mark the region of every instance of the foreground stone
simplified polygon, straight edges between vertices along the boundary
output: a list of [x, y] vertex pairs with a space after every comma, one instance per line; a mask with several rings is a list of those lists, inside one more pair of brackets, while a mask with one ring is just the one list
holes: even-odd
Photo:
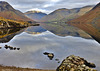
[[20, 48], [13, 47], [11, 46], [5, 45], [4, 47], [5, 49], [16, 50], [20, 50]]
[[79, 56], [70, 55], [72, 56], [69, 56], [65, 59], [63, 60], [61, 64], [56, 70], [57, 71], [98, 71], [94, 69], [92, 69], [96, 67], [94, 63], [87, 62], [84, 58], [80, 58]]
[[54, 57], [54, 54], [52, 53], [44, 52], [43, 54], [48, 56], [48, 57], [51, 61]]

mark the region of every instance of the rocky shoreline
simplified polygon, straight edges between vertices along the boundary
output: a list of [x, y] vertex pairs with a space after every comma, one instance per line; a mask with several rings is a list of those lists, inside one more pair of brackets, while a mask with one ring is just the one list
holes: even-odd
[[86, 60], [85, 59], [78, 56], [71, 55], [69, 56], [65, 59], [64, 59], [59, 67], [58, 66], [56, 70], [47, 70], [39, 69], [25, 68], [18, 67], [12, 66], [6, 66], [0, 65], [0, 71], [98, 71], [96, 69], [92, 69], [96, 67], [97, 66], [93, 63], [91, 63]]
[[78, 56], [71, 55], [69, 56], [65, 59], [63, 60], [61, 64], [57, 69], [56, 71], [98, 71], [92, 68], [94, 68], [97, 66], [93, 63], [91, 63], [86, 60], [85, 59]]

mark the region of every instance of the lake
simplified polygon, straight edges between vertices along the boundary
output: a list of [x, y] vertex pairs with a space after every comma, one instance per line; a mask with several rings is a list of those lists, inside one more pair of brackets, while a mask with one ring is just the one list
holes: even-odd
[[[70, 55], [74, 55], [82, 57], [86, 59], [87, 61], [95, 63], [97, 67], [95, 68], [98, 70], [100, 70], [100, 44], [94, 40], [92, 39], [87, 39], [79, 37], [67, 36], [61, 37], [63, 36], [59, 36], [53, 33], [48, 30], [45, 29], [40, 26], [34, 26], [26, 28], [23, 30], [20, 31], [22, 32], [17, 32], [17, 34], [14, 33], [12, 38], [10, 33], [8, 41], [1, 43], [0, 42], [0, 46], [4, 47], [5, 45], [9, 45], [15, 47], [20, 48], [20, 50], [12, 50], [6, 49], [4, 48], [0, 49], [0, 64], [6, 65], [9, 66], [13, 66], [22, 67], [26, 68], [26, 67], [30, 68], [47, 69], [56, 69], [60, 64], [62, 60], [66, 58], [66, 57]], [[51, 60], [45, 55], [42, 53], [47, 52], [52, 53], [54, 54], [54, 58]], [[60, 63], [59, 63], [54, 59], [59, 59]], [[6, 40], [8, 38], [7, 36]]]

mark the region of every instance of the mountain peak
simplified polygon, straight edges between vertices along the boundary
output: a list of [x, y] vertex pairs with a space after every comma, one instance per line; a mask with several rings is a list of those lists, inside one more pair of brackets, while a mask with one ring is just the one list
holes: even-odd
[[36, 13], [40, 13], [42, 11], [31, 10], [31, 12]]
[[47, 15], [47, 14], [40, 11], [32, 10], [31, 11], [27, 11], [25, 14], [26, 16], [36, 21], [38, 21], [43, 17]]
[[100, 1], [99, 3], [91, 10], [98, 8], [100, 8]]
[[31, 10], [32, 11], [27, 11], [26, 14], [31, 13], [43, 13], [41, 11]]
[[4, 1], [0, 1], [0, 11], [4, 11], [7, 10], [5, 11], [10, 10], [14, 10], [14, 8], [8, 3]]
[[34, 21], [32, 20], [27, 17], [21, 12], [17, 10], [14, 9], [8, 2], [4, 1], [0, 1], [0, 17], [4, 17], [4, 18], [13, 20], [22, 21]]

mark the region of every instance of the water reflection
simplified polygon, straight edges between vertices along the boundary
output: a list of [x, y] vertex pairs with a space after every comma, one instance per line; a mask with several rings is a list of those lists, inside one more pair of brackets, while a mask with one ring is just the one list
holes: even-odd
[[41, 33], [46, 31], [48, 31], [40, 26], [30, 26], [32, 27], [28, 27], [25, 31], [26, 32], [29, 34]]
[[62, 36], [73, 36], [77, 37], [90, 38], [92, 39], [92, 37], [82, 30], [77, 28], [78, 27], [75, 27], [65, 23], [39, 23], [42, 27], [57, 35]]
[[24, 28], [22, 31], [22, 28], [15, 28], [17, 29], [11, 28], [13, 29], [0, 29], [0, 43], [4, 43], [8, 42], [16, 35], [24, 31]]
[[17, 28], [13, 29], [15, 28], [9, 29], [0, 29], [0, 43], [5, 43], [10, 41], [14, 36], [23, 32], [24, 31], [28, 33], [29, 34], [39, 34], [46, 31], [46, 29], [44, 29], [40, 26], [34, 26], [36, 27], [32, 26], [31, 27], [25, 28]]
[[[73, 55], [79, 56], [84, 58], [90, 62], [92, 62], [96, 64], [98, 70], [100, 70], [100, 44], [99, 44], [94, 40], [81, 38], [79, 37], [70, 37], [72, 36], [61, 37], [54, 34], [49, 31], [44, 31], [39, 34], [33, 34], [31, 33], [35, 31], [38, 32], [40, 31], [36, 30], [38, 31], [34, 30], [30, 30], [30, 28], [33, 29], [35, 28], [29, 27], [29, 28], [25, 30], [25, 31], [20, 34], [15, 36], [12, 40], [7, 43], [0, 43], [0, 46], [4, 47], [6, 45], [13, 46], [19, 48], [21, 48], [21, 50], [17, 51], [13, 51], [7, 50], [3, 48], [4, 49], [0, 50], [0, 64], [2, 64], [10, 66], [14, 65], [12, 66], [27, 67], [31, 68], [48, 69], [56, 69], [59, 65], [58, 63], [60, 62], [68, 56], [71, 55], [75, 54]], [[51, 60], [48, 59], [47, 56], [43, 55], [44, 51], [45, 52], [53, 53], [54, 55], [53, 59]], [[29, 33], [26, 32], [31, 32]]]

